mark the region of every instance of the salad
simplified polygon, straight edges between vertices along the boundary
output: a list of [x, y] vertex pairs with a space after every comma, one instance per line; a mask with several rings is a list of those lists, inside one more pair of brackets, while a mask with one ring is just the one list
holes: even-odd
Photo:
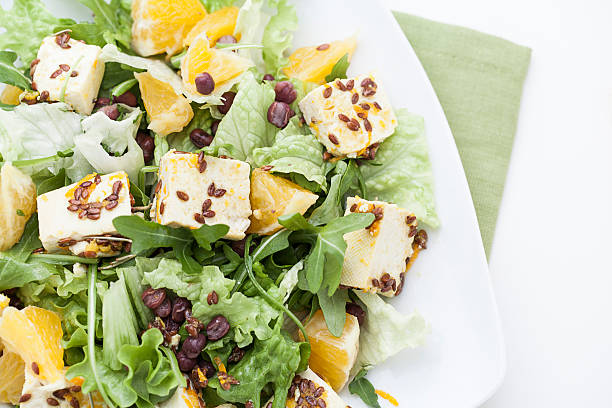
[[292, 43], [299, 18], [288, 0], [78, 0], [94, 14], [90, 22], [53, 16], [40, 0], [15, 0], [11, 9], [0, 9], [0, 81], [3, 85], [0, 101], [0, 402], [22, 407], [243, 407], [248, 408], [347, 407], [339, 393], [345, 389], [361, 398], [363, 406], [380, 407], [380, 397], [397, 405], [392, 391], [367, 380], [367, 371], [405, 349], [423, 345], [430, 327], [419, 313], [401, 314], [388, 300], [401, 294], [407, 272], [427, 245], [427, 229], [438, 227], [423, 118], [392, 105], [372, 64], [371, 71], [347, 74], [353, 53], [358, 51], [358, 38], [352, 35], [295, 49]]

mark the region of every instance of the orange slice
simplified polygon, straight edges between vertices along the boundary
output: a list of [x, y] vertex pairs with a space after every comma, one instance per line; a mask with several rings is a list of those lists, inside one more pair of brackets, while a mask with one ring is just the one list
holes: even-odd
[[[346, 313], [346, 320], [341, 337], [334, 337], [327, 328], [322, 311], [318, 310], [311, 319], [305, 326], [306, 332], [308, 335], [311, 348], [311, 353], [309, 361], [309, 365], [312, 370], [330, 385], [336, 391], [342, 389], [349, 379], [350, 371], [354, 364], [357, 356], [359, 345], [359, 325], [356, 317]], [[299, 336], [303, 342], [303, 336], [300, 331]]]
[[148, 128], [163, 136], [176, 132], [180, 132], [191, 120], [194, 114], [188, 100], [182, 95], [177, 94], [169, 84], [155, 78], [148, 72], [134, 74], [138, 81], [145, 108], [151, 120]]
[[17, 87], [10, 85], [6, 85], [2, 92], [0, 96], [0, 102], [9, 105], [19, 105], [20, 103], [19, 97], [23, 92], [23, 90]]
[[142, 56], [151, 56], [165, 52], [171, 56], [182, 48], [184, 39], [195, 25], [207, 14], [203, 4], [198, 0], [133, 0], [132, 5], [132, 46], [137, 53]]
[[4, 164], [0, 170], [0, 252], [10, 248], [20, 240], [26, 223], [30, 217], [36, 210], [36, 187], [31, 178], [10, 164]]
[[328, 44], [323, 44], [316, 46], [303, 47], [296, 50], [289, 56], [290, 65], [284, 69], [285, 74], [291, 78], [296, 78], [305, 81], [321, 84], [325, 83], [325, 77], [330, 74], [334, 65], [347, 53], [350, 61], [350, 59], [356, 47], [356, 37], [351, 37], [344, 40], [335, 41]]
[[235, 7], [225, 7], [215, 12], [208, 14], [193, 27], [185, 39], [183, 44], [188, 47], [201, 33], [205, 33], [209, 40], [210, 47], [214, 47], [218, 39], [226, 35], [233, 35], [239, 11], [239, 8]]
[[304, 214], [312, 204], [316, 202], [318, 196], [294, 183], [281, 177], [272, 175], [267, 171], [260, 169], [254, 169], [251, 176], [251, 189], [250, 198], [253, 214], [251, 217], [251, 224], [246, 233], [255, 233], [265, 235], [272, 234], [282, 228], [278, 221], [279, 216], [297, 213]]
[[236, 78], [246, 70], [253, 65], [250, 60], [239, 56], [233, 52], [210, 48], [209, 41], [205, 33], [202, 33], [193, 40], [181, 65], [181, 74], [186, 88], [194, 95], [200, 95], [195, 85], [195, 80], [198, 75], [205, 72], [211, 75], [215, 83], [215, 90], [221, 88], [230, 81]]
[[24, 372], [25, 364], [19, 355], [15, 353], [5, 351], [0, 357], [0, 402], [8, 402], [12, 404], [18, 404], [22, 388], [25, 381], [25, 376]]

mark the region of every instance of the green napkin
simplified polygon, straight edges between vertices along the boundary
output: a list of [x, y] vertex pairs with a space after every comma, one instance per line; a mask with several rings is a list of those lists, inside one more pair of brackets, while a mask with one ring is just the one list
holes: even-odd
[[458, 148], [470, 188], [478, 219], [483, 243], [488, 257], [495, 229], [497, 216], [516, 130], [523, 85], [530, 61], [531, 50], [500, 38], [461, 27], [439, 23], [411, 15], [395, 12], [395, 16], [425, 69], [443, 107]]

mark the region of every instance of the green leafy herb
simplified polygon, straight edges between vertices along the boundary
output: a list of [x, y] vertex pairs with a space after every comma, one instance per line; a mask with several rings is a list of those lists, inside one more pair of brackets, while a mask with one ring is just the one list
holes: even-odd
[[116, 86], [112, 89], [111, 94], [113, 96], [118, 96], [122, 95], [136, 85], [139, 82], [134, 78], [123, 81]]
[[378, 394], [376, 394], [374, 386], [365, 378], [367, 373], [366, 369], [361, 369], [350, 384], [348, 388], [351, 394], [357, 394], [367, 406], [373, 408], [380, 408], [378, 401]]
[[277, 14], [272, 16], [265, 28], [262, 41], [263, 47], [263, 59], [265, 63], [267, 72], [278, 74], [279, 70], [288, 65], [288, 59], [284, 54], [292, 45], [293, 37], [293, 33], [298, 27], [298, 19], [295, 7], [287, 2], [287, 0], [276, 0], [272, 3], [277, 6]]
[[201, 0], [202, 3], [206, 9], [207, 13], [212, 13], [222, 8], [232, 6], [234, 2], [234, 0]]
[[17, 58], [17, 54], [10, 51], [0, 51], [0, 82], [17, 87], [23, 90], [27, 90], [31, 89], [31, 80], [20, 70], [14, 66], [14, 64]]
[[331, 73], [325, 77], [325, 82], [331, 82], [337, 79], [342, 79], [347, 78], [347, 70], [350, 64], [349, 59], [349, 55], [345, 54], [341, 59], [339, 59], [333, 67]]
[[[105, 43], [115, 44], [116, 42], [122, 45], [126, 49], [130, 49], [131, 31], [132, 20], [130, 15], [131, 11], [130, 4], [120, 0], [111, 0], [109, 4], [103, 0], [78, 0], [84, 5], [90, 9], [94, 15], [94, 22], [99, 28], [99, 35]], [[99, 44], [100, 40], [95, 41], [100, 45], [105, 45]]]
[[424, 121], [422, 117], [411, 113], [404, 109], [400, 109], [396, 112], [398, 119], [398, 126], [393, 135], [383, 142], [377, 152], [375, 165], [366, 161], [360, 168], [366, 181], [368, 192], [367, 199], [377, 199], [394, 203], [413, 212], [419, 220], [435, 228], [440, 224], [435, 208], [434, 185], [431, 163], [429, 159], [427, 142], [425, 134]]
[[167, 139], [159, 134], [155, 134], [154, 139], [155, 146], [154, 153], [154, 162], [156, 166], [159, 166], [162, 157], [169, 151], [169, 147]]
[[332, 335], [339, 337], [342, 335], [346, 319], [346, 305], [348, 298], [347, 290], [343, 289], [337, 290], [333, 295], [329, 296], [326, 290], [323, 289], [318, 292], [318, 301], [324, 315], [327, 327]]
[[65, 186], [66, 184], [66, 173], [64, 168], [60, 169], [56, 175], [49, 172], [47, 177], [43, 179], [36, 180], [36, 177], [32, 177], [37, 185], [37, 194], [38, 196]]

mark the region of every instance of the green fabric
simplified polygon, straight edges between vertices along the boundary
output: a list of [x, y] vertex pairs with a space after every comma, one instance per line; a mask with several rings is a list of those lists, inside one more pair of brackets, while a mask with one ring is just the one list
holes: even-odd
[[523, 85], [530, 61], [531, 49], [500, 38], [461, 27], [435, 22], [411, 15], [395, 12], [396, 18], [415, 51], [426, 71], [444, 110], [459, 151], [470, 188], [478, 219], [483, 243], [488, 257], [495, 230], [496, 221], [517, 125]]

